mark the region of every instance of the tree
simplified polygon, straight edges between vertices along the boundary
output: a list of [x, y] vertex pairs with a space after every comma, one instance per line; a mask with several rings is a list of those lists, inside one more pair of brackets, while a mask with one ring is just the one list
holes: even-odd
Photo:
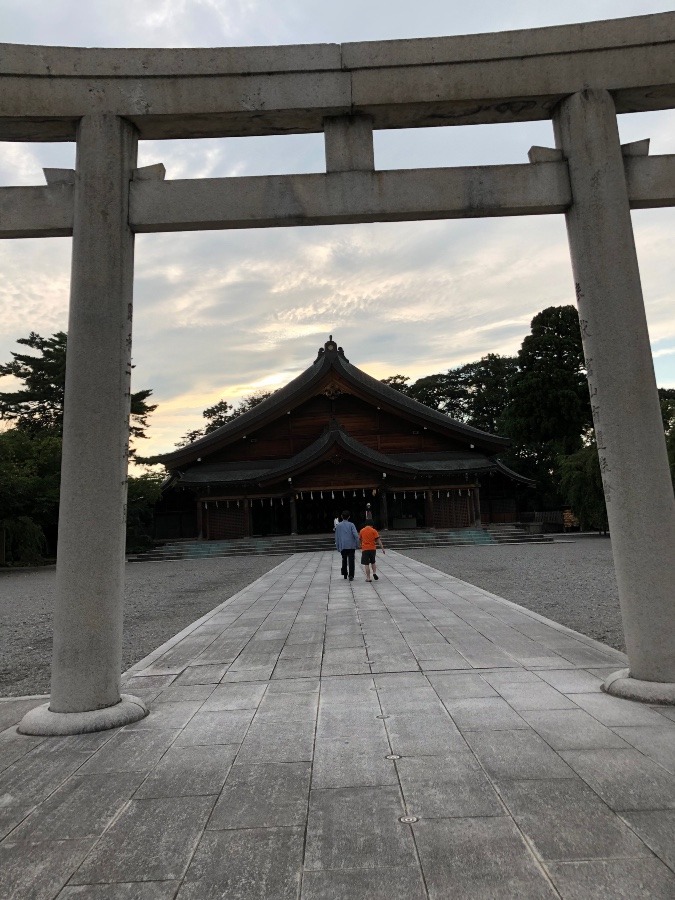
[[533, 318], [530, 333], [523, 341], [517, 356], [517, 369], [510, 381], [510, 399], [498, 423], [500, 432], [512, 439], [512, 447], [504, 456], [504, 462], [518, 472], [536, 480], [538, 490], [530, 496], [539, 508], [559, 507], [563, 500], [560, 491], [560, 459], [579, 451], [592, 436], [592, 415], [577, 310], [570, 305], [561, 307], [549, 307]]
[[547, 457], [552, 452], [566, 454], [572, 453], [581, 448], [584, 434], [588, 434], [593, 425], [577, 309], [570, 305], [560, 307], [548, 307], [532, 319], [530, 334], [523, 341], [517, 357], [517, 370], [510, 381], [510, 400], [500, 421], [506, 426], [508, 436], [532, 450], [540, 449]]
[[488, 354], [476, 362], [465, 364], [460, 370], [466, 393], [465, 407], [466, 421], [472, 426], [491, 433], [499, 433], [501, 418], [510, 401], [512, 381], [518, 369], [516, 358], [497, 354]]
[[669, 389], [659, 388], [658, 390], [666, 440], [666, 444], [672, 480], [675, 486], [675, 389]]
[[[59, 504], [60, 476], [67, 337], [63, 331], [46, 338], [32, 332], [17, 342], [38, 353], [12, 353], [13, 361], [0, 366], [0, 375], [13, 376], [23, 383], [23, 387], [15, 391], [0, 392], [0, 418], [12, 423], [13, 427], [0, 434], [0, 507], [2, 518], [0, 525], [7, 534], [10, 547], [10, 563], [35, 562], [46, 546], [52, 553], [56, 547]], [[160, 476], [145, 475], [129, 479], [129, 535], [140, 534], [139, 521], [147, 522], [154, 502], [150, 488]], [[130, 434], [134, 438], [145, 438], [149, 416], [157, 406], [146, 403], [152, 390], [143, 390], [132, 394]]]
[[[32, 435], [62, 434], [66, 368], [67, 334], [59, 331], [47, 339], [32, 331], [28, 337], [18, 339], [17, 343], [36, 350], [37, 354], [12, 352], [13, 361], [0, 365], [0, 376], [13, 376], [24, 384], [23, 388], [16, 391], [0, 392], [0, 418], [13, 423], [16, 429]], [[130, 433], [132, 438], [141, 439], [146, 437], [149, 416], [157, 407], [146, 402], [153, 392], [149, 388], [131, 394], [131, 410]]]
[[408, 383], [411, 379], [407, 376], [405, 376], [397, 374], [379, 380], [382, 383], [404, 394], [407, 394], [409, 388]]
[[466, 407], [467, 401], [467, 391], [461, 373], [461, 367], [454, 369], [450, 369], [447, 374], [434, 374], [420, 378], [410, 386], [407, 392], [410, 397], [459, 421], [466, 421], [467, 415]]
[[579, 520], [582, 530], [608, 531], [608, 521], [597, 448], [593, 443], [560, 460], [560, 488], [566, 500]]

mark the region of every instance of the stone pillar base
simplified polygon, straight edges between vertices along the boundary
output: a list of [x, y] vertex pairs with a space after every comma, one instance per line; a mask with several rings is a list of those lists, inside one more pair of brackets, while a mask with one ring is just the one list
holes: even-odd
[[27, 735], [50, 736], [61, 736], [87, 733], [106, 730], [123, 726], [137, 721], [147, 716], [149, 711], [143, 701], [131, 695], [122, 694], [120, 701], [112, 706], [97, 710], [71, 713], [60, 713], [50, 711], [48, 703], [38, 706], [26, 714], [17, 727], [18, 732]]
[[666, 705], [675, 705], [675, 683], [645, 681], [630, 677], [630, 670], [626, 668], [618, 671], [609, 676], [602, 685], [602, 690], [611, 695], [634, 701]]

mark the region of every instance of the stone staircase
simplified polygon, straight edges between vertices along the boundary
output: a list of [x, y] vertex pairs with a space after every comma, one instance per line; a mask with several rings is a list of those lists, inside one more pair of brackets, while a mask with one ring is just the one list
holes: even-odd
[[[181, 540], [164, 542], [146, 551], [128, 556], [128, 562], [209, 558], [248, 555], [289, 555], [295, 553], [323, 551], [332, 551], [335, 545], [332, 533], [317, 535], [273, 536], [211, 541]], [[553, 539], [550, 535], [534, 534], [516, 525], [492, 525], [473, 529], [389, 531], [381, 533], [385, 548], [394, 550], [433, 549], [448, 546], [535, 543], [550, 543]]]

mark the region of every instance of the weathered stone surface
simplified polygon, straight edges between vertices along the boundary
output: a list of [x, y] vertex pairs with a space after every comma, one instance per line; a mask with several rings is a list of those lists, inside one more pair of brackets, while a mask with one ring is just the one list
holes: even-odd
[[368, 900], [427, 900], [427, 895], [421, 875], [418, 868], [405, 868], [375, 869], [360, 869], [347, 871], [309, 872], [304, 875], [303, 881], [302, 900], [344, 900], [344, 898], [368, 898]]
[[621, 817], [631, 826], [650, 849], [667, 865], [675, 871], [675, 809], [669, 810], [627, 811], [621, 812]]
[[12, 834], [12, 842], [34, 842], [65, 840], [77, 840], [100, 835], [133, 794], [143, 779], [143, 773], [114, 773], [114, 774], [75, 776], [70, 778], [29, 816]]
[[548, 867], [554, 883], [563, 896], [569, 900], [605, 900], [608, 896], [614, 900], [634, 900], [641, 897], [650, 900], [671, 900], [675, 892], [675, 875], [656, 859], [636, 860], [602, 860], [556, 864]]
[[532, 842], [540, 856], [546, 860], [579, 860], [595, 858], [651, 856], [649, 850], [603, 802], [597, 795], [579, 779], [558, 779], [533, 781], [505, 781], [500, 783], [500, 792], [507, 807], [524, 833]]
[[415, 853], [410, 829], [397, 820], [404, 812], [398, 788], [385, 786], [311, 791], [305, 860], [306, 870], [328, 869], [375, 868], [415, 864]]
[[59, 890], [68, 880], [72, 872], [83, 859], [93, 844], [93, 840], [46, 841], [30, 848], [30, 865], [27, 859], [25, 844], [3, 841], [0, 845], [0, 895], [4, 898], [28, 898], [28, 900], [50, 900], [58, 894]]
[[507, 817], [491, 818], [463, 818], [422, 821], [413, 827], [430, 897], [434, 900], [444, 900], [448, 897], [487, 898], [498, 897], [502, 900], [551, 900], [555, 895], [523, 841], [513, 822]]
[[422, 819], [457, 817], [503, 816], [504, 810], [495, 791], [471, 752], [459, 752], [438, 756], [422, 756], [414, 758], [404, 758], [396, 762], [407, 809]]
[[215, 744], [210, 746], [174, 746], [169, 749], [136, 792], [135, 799], [208, 795], [217, 795], [221, 790], [240, 745]]
[[536, 779], [569, 778], [574, 776], [573, 770], [532, 730], [494, 731], [466, 732], [464, 736], [467, 742], [489, 775], [498, 781], [505, 779]]
[[166, 881], [162, 882], [144, 882], [73, 886], [66, 886], [58, 897], [68, 900], [174, 900], [179, 883], [175, 881]]
[[188, 870], [177, 900], [221, 900], [223, 892], [240, 900], [295, 900], [299, 888], [304, 836], [302, 828], [266, 828], [226, 831], [207, 831], [203, 836]]
[[294, 763], [272, 763], [256, 765], [239, 764], [231, 769], [209, 822], [208, 829], [266, 828], [278, 826], [304, 826], [307, 814], [311, 768], [308, 762]]
[[175, 880], [184, 874], [212, 808], [214, 797], [181, 797], [168, 799], [133, 800], [100, 840], [73, 877], [71, 883], [80, 884], [114, 882]]
[[595, 790], [612, 809], [619, 810], [675, 808], [675, 777], [634, 749], [617, 750], [604, 749], [602, 750], [568, 751], [560, 753], [566, 762]]

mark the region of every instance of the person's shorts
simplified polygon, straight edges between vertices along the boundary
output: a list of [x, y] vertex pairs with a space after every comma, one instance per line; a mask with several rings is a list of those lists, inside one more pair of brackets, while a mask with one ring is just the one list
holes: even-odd
[[363, 550], [361, 556], [361, 564], [364, 565], [374, 564], [376, 560], [376, 550]]

